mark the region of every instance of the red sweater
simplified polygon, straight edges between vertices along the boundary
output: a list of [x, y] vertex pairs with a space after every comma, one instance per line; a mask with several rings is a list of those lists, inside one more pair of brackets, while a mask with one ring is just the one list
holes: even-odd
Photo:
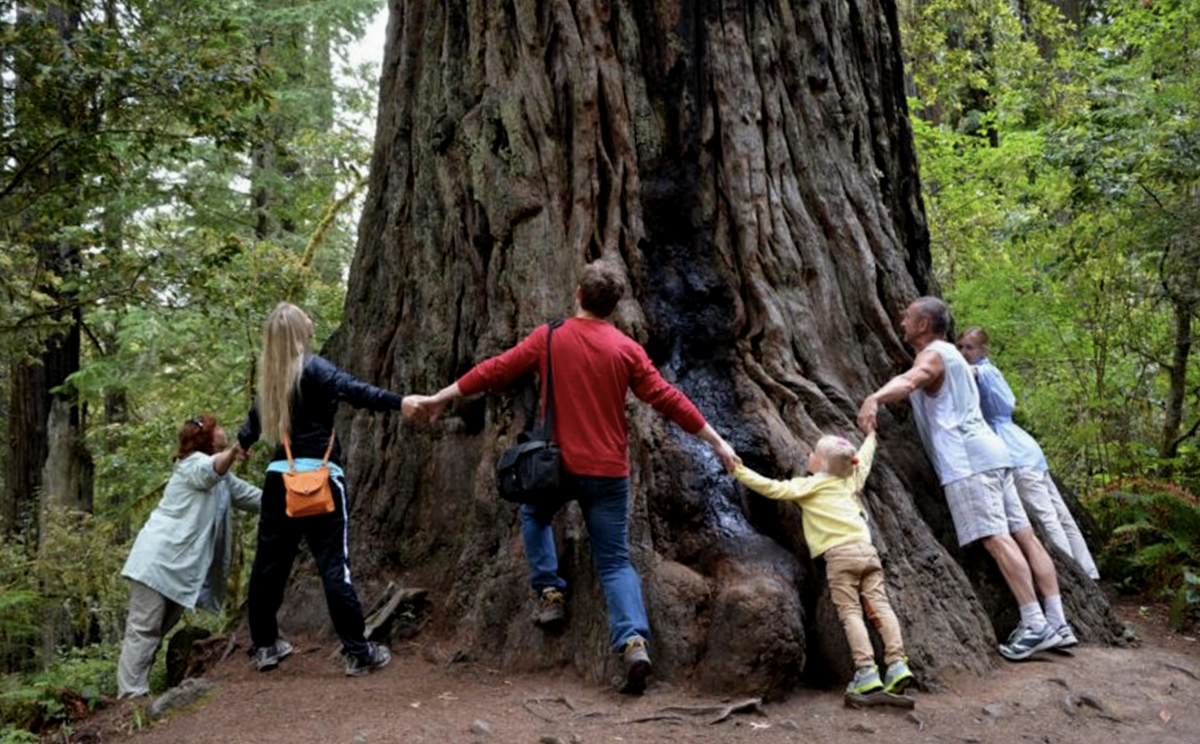
[[[628, 476], [626, 397], [628, 391], [692, 435], [705, 426], [704, 416], [684, 394], [664, 380], [639, 344], [606, 321], [571, 317], [555, 330], [553, 340], [554, 440], [560, 445], [565, 472], [577, 475], [612, 477]], [[534, 370], [544, 380], [547, 325], [541, 325], [511, 349], [476, 366], [457, 381], [462, 396], [507, 389], [517, 378]]]

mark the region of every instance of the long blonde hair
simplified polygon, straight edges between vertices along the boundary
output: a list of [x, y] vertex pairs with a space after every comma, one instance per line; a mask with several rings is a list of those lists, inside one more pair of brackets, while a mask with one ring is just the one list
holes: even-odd
[[263, 435], [271, 441], [280, 441], [280, 431], [290, 431], [291, 407], [292, 398], [300, 383], [306, 354], [312, 337], [312, 322], [302, 310], [288, 302], [280, 302], [264, 323], [258, 386], [258, 404]]

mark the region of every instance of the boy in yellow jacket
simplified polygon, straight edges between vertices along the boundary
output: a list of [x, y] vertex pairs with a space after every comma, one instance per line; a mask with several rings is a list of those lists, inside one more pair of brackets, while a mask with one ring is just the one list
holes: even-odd
[[[769, 498], [796, 502], [801, 507], [804, 535], [813, 559], [824, 556], [831, 595], [851, 649], [856, 671], [846, 693], [866, 694], [883, 690], [890, 693], [901, 693], [913, 683], [914, 678], [908, 666], [899, 624], [887, 598], [881, 561], [872, 543], [867, 521], [858, 495], [869, 474], [876, 448], [876, 434], [870, 433], [857, 453], [849, 441], [841, 437], [828, 435], [821, 438], [810, 456], [808, 466], [811, 475], [783, 481], [769, 479], [740, 464], [733, 470], [734, 477], [751, 489]], [[884, 642], [886, 672], [881, 680], [863, 616], [864, 610]]]

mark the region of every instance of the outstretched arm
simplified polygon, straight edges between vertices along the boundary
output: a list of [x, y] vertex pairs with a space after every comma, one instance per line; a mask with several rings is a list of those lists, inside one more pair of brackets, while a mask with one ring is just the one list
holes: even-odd
[[213, 468], [219, 476], [223, 476], [227, 473], [235, 460], [238, 461], [245, 460], [249, 454], [235, 441], [233, 444], [222, 451], [215, 454], [212, 460]]
[[727, 472], [732, 472], [742, 461], [730, 444], [724, 440], [707, 422], [695, 435], [707, 442], [715, 452]]
[[402, 415], [411, 420], [437, 420], [451, 402], [462, 396], [457, 381], [431, 396], [421, 395], [411, 395], [405, 396], [402, 402]]
[[546, 349], [548, 326], [544, 325], [537, 328], [511, 349], [480, 363], [451, 384], [431, 396], [421, 395], [410, 395], [405, 397], [401, 404], [402, 413], [406, 418], [414, 420], [437, 420], [452, 401], [460, 397], [471, 397], [482, 392], [507, 389], [520, 376], [537, 370], [539, 362]]
[[935, 351], [927, 350], [917, 355], [913, 365], [908, 371], [891, 379], [880, 388], [865, 399], [860, 408], [857, 418], [858, 427], [865, 433], [869, 434], [876, 431], [878, 406], [906, 399], [914, 391], [922, 389], [938, 390], [944, 373], [944, 366], [940, 357]]

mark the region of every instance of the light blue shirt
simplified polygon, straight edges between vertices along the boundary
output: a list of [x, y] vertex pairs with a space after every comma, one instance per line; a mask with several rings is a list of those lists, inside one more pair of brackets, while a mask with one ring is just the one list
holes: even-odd
[[1032, 467], [1042, 471], [1048, 471], [1048, 464], [1040, 447], [1032, 436], [1013, 421], [1012, 415], [1015, 405], [1015, 397], [1001, 372], [986, 358], [979, 361], [976, 366], [981, 411], [988, 424], [1000, 437], [1008, 448], [1014, 467]]
[[[319, 458], [294, 458], [295, 472], [306, 472], [316, 470], [324, 465], [329, 468], [330, 475], [344, 481], [344, 471], [336, 464], [332, 462], [326, 462]], [[285, 473], [290, 472], [290, 467], [287, 460], [274, 460], [266, 467], [266, 472]]]
[[213, 456], [195, 452], [176, 463], [161, 500], [139, 533], [123, 568], [122, 575], [145, 585], [189, 611], [197, 606], [218, 612], [224, 599], [231, 560], [232, 507], [257, 513], [261, 504], [261, 490], [229, 473], [220, 476], [213, 467]]

